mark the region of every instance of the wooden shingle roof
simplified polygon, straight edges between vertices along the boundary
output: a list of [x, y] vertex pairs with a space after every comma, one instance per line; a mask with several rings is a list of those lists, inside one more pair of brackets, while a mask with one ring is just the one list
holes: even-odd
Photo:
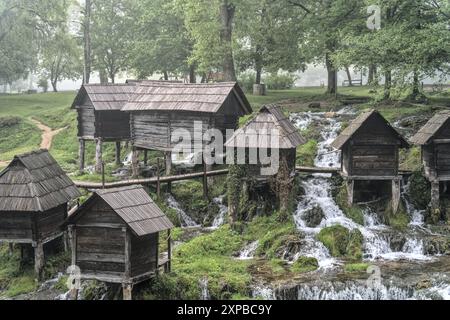
[[377, 117], [383, 121], [388, 129], [398, 138], [403, 148], [409, 146], [408, 142], [404, 139], [402, 135], [398, 133], [382, 115], [378, 111], [374, 110], [370, 110], [362, 113], [357, 118], [350, 122], [349, 126], [339, 135], [330, 146], [336, 149], [341, 149], [360, 129], [364, 127], [365, 122], [373, 117]]
[[0, 174], [0, 211], [29, 212], [43, 212], [61, 205], [81, 196], [79, 191], [68, 176], [64, 172], [47, 150], [41, 150], [17, 156], [12, 161]]
[[146, 192], [142, 186], [137, 185], [120, 188], [100, 190], [94, 190], [93, 196], [70, 217], [68, 221], [72, 221], [82, 214], [87, 205], [97, 197], [105, 201], [111, 208], [129, 227], [137, 236], [141, 236], [159, 232], [170, 229], [174, 227], [172, 223]]
[[99, 111], [116, 110], [120, 110], [128, 102], [130, 95], [134, 92], [137, 82], [131, 82], [127, 84], [86, 84], [81, 87], [72, 105], [72, 108], [76, 108], [82, 105], [87, 94], [95, 110]]
[[411, 139], [411, 143], [418, 145], [426, 145], [438, 132], [447, 122], [450, 118], [450, 111], [443, 111], [438, 113], [427, 122]]
[[237, 83], [190, 84], [179, 83], [166, 81], [143, 81], [137, 84], [136, 90], [131, 97], [129, 102], [122, 108], [122, 111], [147, 111], [145, 110], [184, 111], [210, 113], [217, 113], [224, 104], [230, 95], [234, 95], [239, 102], [243, 114], [250, 114], [252, 110], [250, 105], [242, 90]]
[[307, 142], [300, 134], [298, 129], [293, 125], [278, 106], [274, 105], [266, 105], [261, 108], [258, 114], [243, 127], [237, 130], [229, 140], [225, 144], [226, 147], [235, 148], [272, 148], [271, 142], [275, 133], [278, 137], [279, 145], [278, 149], [293, 149]]

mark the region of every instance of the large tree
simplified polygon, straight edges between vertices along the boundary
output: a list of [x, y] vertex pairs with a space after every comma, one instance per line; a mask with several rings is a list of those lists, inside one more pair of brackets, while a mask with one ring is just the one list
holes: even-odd
[[136, 32], [134, 45], [132, 49], [132, 67], [136, 72], [139, 78], [146, 78], [156, 73], [163, 74], [165, 79], [168, 80], [170, 74], [176, 75], [190, 73], [190, 82], [195, 82], [196, 73], [194, 63], [189, 64], [188, 59], [192, 51], [192, 44], [185, 26], [183, 12], [178, 9], [174, 0], [144, 0], [139, 2], [136, 9], [140, 14], [138, 15]]

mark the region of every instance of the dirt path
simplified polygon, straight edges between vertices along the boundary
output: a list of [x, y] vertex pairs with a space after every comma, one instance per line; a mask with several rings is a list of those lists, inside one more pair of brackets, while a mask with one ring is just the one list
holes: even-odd
[[66, 129], [67, 127], [62, 128], [55, 130], [53, 130], [49, 127], [43, 124], [37, 120], [32, 118], [30, 119], [42, 132], [42, 139], [40, 147], [41, 149], [45, 149], [49, 150], [51, 147], [53, 140], [54, 137], [62, 131]]

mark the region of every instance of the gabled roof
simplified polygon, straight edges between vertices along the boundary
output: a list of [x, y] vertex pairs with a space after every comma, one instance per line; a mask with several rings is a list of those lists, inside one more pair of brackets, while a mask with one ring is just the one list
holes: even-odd
[[334, 149], [340, 149], [363, 127], [366, 122], [373, 117], [376, 117], [384, 122], [387, 128], [400, 140], [402, 147], [407, 147], [409, 146], [408, 142], [404, 139], [402, 135], [398, 133], [382, 115], [378, 111], [374, 110], [370, 110], [362, 113], [357, 118], [352, 121], [349, 125], [336, 139], [331, 145]]
[[129, 227], [137, 236], [142, 236], [170, 229], [174, 227], [172, 223], [155, 203], [147, 193], [142, 186], [128, 186], [128, 187], [100, 190], [94, 190], [93, 196], [88, 200], [77, 210], [69, 218], [69, 222], [75, 220], [84, 213], [87, 206], [98, 197], [105, 201], [111, 208]]
[[64, 172], [47, 150], [41, 150], [17, 156], [12, 161], [0, 174], [0, 211], [29, 212], [43, 212], [69, 202], [69, 201], [81, 196], [79, 191], [68, 176]]
[[300, 134], [299, 131], [289, 120], [278, 106], [274, 105], [266, 105], [261, 108], [258, 114], [243, 127], [237, 130], [229, 140], [225, 144], [226, 147], [237, 148], [272, 148], [271, 143], [275, 131], [279, 138], [279, 145], [278, 149], [293, 149], [307, 142]]
[[135, 89], [137, 82], [131, 82], [126, 84], [86, 84], [81, 87], [72, 105], [72, 108], [76, 108], [83, 104], [86, 94], [92, 103], [95, 110], [99, 111], [116, 110], [120, 110], [124, 106]]
[[122, 108], [122, 111], [144, 111], [148, 110], [185, 111], [211, 113], [217, 113], [224, 104], [230, 95], [234, 95], [239, 102], [239, 105], [242, 110], [242, 114], [249, 114], [253, 111], [245, 95], [237, 83], [189, 84], [179, 83], [167, 81], [143, 81], [137, 84], [136, 90], [131, 97], [129, 102]]
[[424, 145], [428, 143], [438, 132], [447, 122], [450, 118], [450, 111], [443, 111], [438, 113], [427, 122], [411, 139], [411, 143], [418, 145]]

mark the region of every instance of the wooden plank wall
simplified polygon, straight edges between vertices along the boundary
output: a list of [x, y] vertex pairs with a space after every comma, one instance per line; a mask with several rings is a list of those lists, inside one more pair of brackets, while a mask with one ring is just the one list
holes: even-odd
[[28, 240], [32, 241], [32, 213], [14, 212], [0, 212], [0, 239], [7, 240], [13, 240], [17, 239], [24, 240], [28, 239]]
[[138, 238], [132, 234], [131, 238], [131, 276], [137, 276], [154, 270], [157, 268], [158, 258], [158, 250], [159, 234], [153, 234]]
[[42, 213], [37, 213], [36, 216], [38, 239], [44, 239], [53, 235], [59, 232], [63, 231], [62, 226], [64, 223], [67, 216], [67, 206], [68, 205], [64, 204], [60, 206]]
[[130, 138], [130, 117], [129, 113], [113, 110], [108, 111], [98, 111], [94, 114], [96, 114], [97, 125], [96, 132], [96, 137], [100, 137], [106, 140], [126, 140]]

